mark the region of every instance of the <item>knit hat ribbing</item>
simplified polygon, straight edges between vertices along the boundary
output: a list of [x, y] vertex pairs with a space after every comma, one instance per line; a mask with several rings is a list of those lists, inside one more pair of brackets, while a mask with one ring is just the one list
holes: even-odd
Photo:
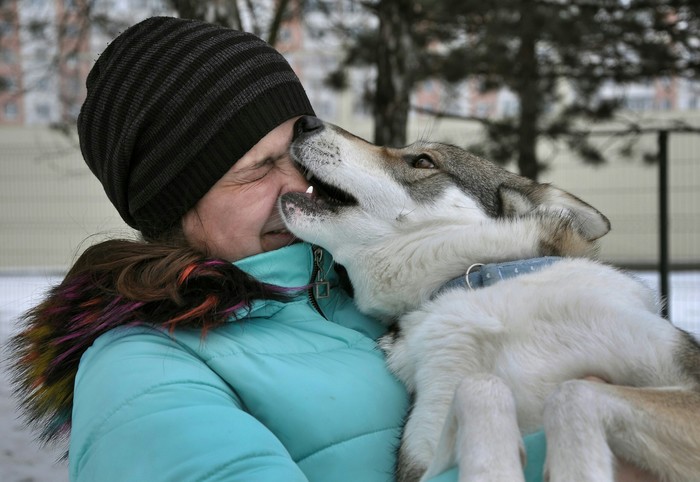
[[78, 119], [78, 130], [83, 157], [124, 220], [147, 236], [155, 236], [176, 223], [211, 187], [230, 167], [263, 137], [282, 122], [299, 115], [315, 115], [300, 82], [283, 56], [254, 35], [202, 22], [168, 17], [154, 17], [132, 26], [116, 38], [100, 56], [87, 78], [87, 96]]

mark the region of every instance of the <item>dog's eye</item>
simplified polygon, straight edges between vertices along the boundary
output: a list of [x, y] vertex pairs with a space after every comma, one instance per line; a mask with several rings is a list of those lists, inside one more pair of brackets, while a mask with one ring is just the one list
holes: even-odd
[[437, 167], [433, 161], [427, 154], [422, 154], [412, 159], [411, 163], [410, 163], [413, 168], [422, 169], [436, 169]]

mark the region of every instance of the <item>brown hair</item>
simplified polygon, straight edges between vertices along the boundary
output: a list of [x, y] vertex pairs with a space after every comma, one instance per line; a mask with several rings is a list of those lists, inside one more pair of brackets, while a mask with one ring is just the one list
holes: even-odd
[[116, 298], [139, 303], [138, 314], [141, 322], [173, 328], [179, 325], [201, 328], [205, 331], [225, 322], [238, 311], [248, 307], [254, 299], [283, 299], [286, 295], [284, 289], [262, 283], [241, 270], [229, 261], [208, 256], [187, 243], [179, 224], [157, 238], [148, 240], [113, 239], [96, 244], [85, 250], [68, 272], [62, 285], [71, 285], [80, 280], [89, 280], [90, 299], [98, 297]]

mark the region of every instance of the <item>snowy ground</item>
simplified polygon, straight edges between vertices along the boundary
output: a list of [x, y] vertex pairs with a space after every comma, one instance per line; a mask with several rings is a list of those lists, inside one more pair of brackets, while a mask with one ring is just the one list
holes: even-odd
[[[32, 435], [24, 428], [15, 411], [14, 401], [10, 397], [8, 377], [3, 365], [0, 371], [0, 482], [63, 482], [68, 480], [66, 463], [56, 463], [60, 456], [60, 452], [38, 447], [32, 440]], [[61, 280], [55, 276], [0, 276], [0, 345], [4, 346], [6, 341], [14, 330], [14, 323], [18, 316], [40, 299], [47, 287]], [[684, 272], [673, 274], [671, 282], [671, 317], [678, 326], [700, 335], [700, 272]], [[638, 273], [651, 287], [656, 287], [656, 275], [647, 273]]]
[[[40, 447], [33, 440], [33, 436], [18, 418], [14, 401], [10, 396], [9, 380], [4, 364], [6, 352], [4, 350], [0, 359], [3, 363], [0, 367], [0, 482], [68, 482], [67, 464], [59, 461], [63, 452]], [[14, 277], [0, 276], [0, 345], [4, 348], [18, 315], [38, 300], [49, 285], [59, 281], [58, 277], [40, 276], [20, 276]]]

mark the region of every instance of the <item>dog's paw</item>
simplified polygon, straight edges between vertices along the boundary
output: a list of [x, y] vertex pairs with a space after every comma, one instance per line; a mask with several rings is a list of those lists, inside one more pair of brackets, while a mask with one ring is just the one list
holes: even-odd
[[380, 349], [387, 355], [391, 352], [398, 339], [400, 335], [400, 329], [398, 324], [393, 324], [395, 325], [390, 326], [387, 332], [378, 339], [377, 343]]

